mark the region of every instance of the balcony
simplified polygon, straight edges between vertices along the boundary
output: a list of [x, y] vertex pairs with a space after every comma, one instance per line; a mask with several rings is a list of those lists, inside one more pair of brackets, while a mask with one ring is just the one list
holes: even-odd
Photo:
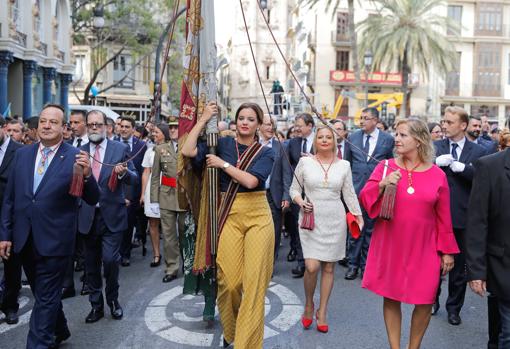
[[331, 34], [331, 42], [333, 46], [338, 47], [347, 47], [351, 46], [350, 35], [349, 31], [343, 32], [332, 31]]
[[[382, 86], [391, 86], [400, 87], [402, 84], [402, 73], [395, 73], [375, 72], [368, 74], [368, 82], [366, 75], [362, 72], [360, 76], [360, 83], [367, 83], [371, 85]], [[355, 76], [354, 71], [338, 70], [331, 70], [330, 73], [330, 77], [329, 81], [331, 85], [355, 85]], [[417, 83], [413, 78], [409, 80], [409, 85], [416, 85]]]
[[502, 91], [501, 84], [490, 84], [482, 82], [477, 83], [473, 84], [473, 95], [474, 97], [478, 96], [489, 97], [502, 97]]

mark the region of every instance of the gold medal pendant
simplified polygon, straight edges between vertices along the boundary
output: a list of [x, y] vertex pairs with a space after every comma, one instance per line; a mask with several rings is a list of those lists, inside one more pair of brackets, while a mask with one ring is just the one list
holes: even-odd
[[44, 167], [40, 166], [39, 168], [38, 166], [37, 172], [40, 176], [41, 175], [44, 173]]
[[407, 190], [407, 193], [411, 195], [413, 195], [415, 193], [415, 189], [411, 186], [409, 186]]
[[328, 187], [328, 182], [329, 181], [325, 180], [323, 182], [323, 187], [326, 187], [324, 188]]

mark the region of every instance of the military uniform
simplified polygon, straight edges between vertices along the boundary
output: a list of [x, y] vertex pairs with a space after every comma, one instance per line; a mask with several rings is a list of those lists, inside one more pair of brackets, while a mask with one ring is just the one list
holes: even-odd
[[176, 143], [171, 141], [154, 147], [155, 154], [151, 177], [151, 202], [159, 203], [162, 229], [164, 244], [164, 258], [166, 266], [165, 272], [166, 276], [176, 276], [178, 272], [180, 264], [180, 245], [179, 240], [182, 240], [184, 236], [185, 226], [184, 220], [185, 216], [185, 211], [179, 207], [177, 196], [177, 158]]

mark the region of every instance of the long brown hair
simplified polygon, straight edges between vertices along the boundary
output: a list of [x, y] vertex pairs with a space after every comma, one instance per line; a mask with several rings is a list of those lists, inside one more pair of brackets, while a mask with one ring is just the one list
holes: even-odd
[[235, 120], [236, 124], [237, 124], [239, 113], [244, 109], [249, 109], [253, 110], [256, 114], [258, 123], [259, 125], [263, 124], [263, 120], [264, 114], [261, 108], [258, 104], [249, 102], [248, 102], [241, 104], [237, 110], [235, 116]]

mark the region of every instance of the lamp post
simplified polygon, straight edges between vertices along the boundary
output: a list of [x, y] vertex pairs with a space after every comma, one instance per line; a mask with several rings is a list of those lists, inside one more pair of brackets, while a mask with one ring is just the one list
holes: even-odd
[[366, 51], [364, 56], [365, 76], [365, 107], [368, 107], [368, 88], [369, 72], [371, 69], [373, 57], [372, 53], [369, 49], [368, 51]]
[[[101, 31], [105, 25], [104, 12], [104, 8], [102, 4], [98, 4], [93, 10], [93, 15], [92, 24], [95, 32], [97, 36], [98, 44], [99, 47], [95, 48], [92, 45], [92, 57], [94, 57], [94, 69], [97, 69], [97, 65], [99, 64], [99, 60], [97, 56], [101, 54], [101, 36], [100, 38]], [[92, 90], [93, 99], [94, 97], [94, 104], [97, 93]], [[91, 91], [93, 87], [92, 85]]]

